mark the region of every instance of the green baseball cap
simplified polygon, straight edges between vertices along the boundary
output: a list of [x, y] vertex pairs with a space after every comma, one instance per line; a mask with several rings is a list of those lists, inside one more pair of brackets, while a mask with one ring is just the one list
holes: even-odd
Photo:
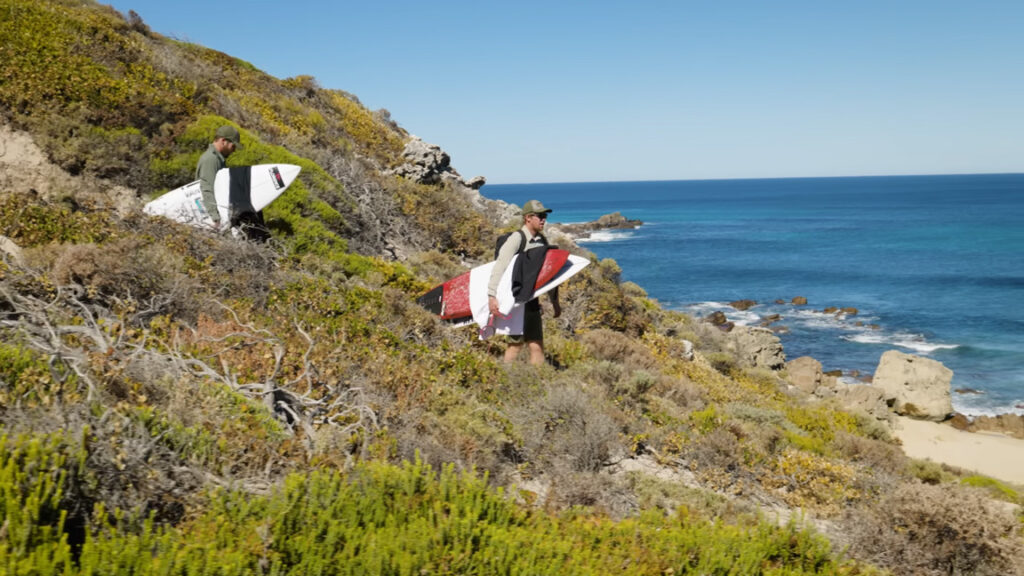
[[240, 139], [240, 134], [238, 130], [232, 126], [228, 125], [225, 125], [218, 128], [216, 132], [216, 138], [223, 138], [232, 142], [236, 145], [237, 148], [241, 149], [242, 145]]
[[523, 215], [536, 214], [544, 214], [552, 212], [552, 210], [545, 208], [541, 202], [536, 200], [529, 200], [523, 205], [522, 212]]

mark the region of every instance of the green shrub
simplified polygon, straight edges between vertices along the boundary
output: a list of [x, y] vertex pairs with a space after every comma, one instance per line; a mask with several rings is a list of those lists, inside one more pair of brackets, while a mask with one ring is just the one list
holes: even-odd
[[914, 477], [926, 484], [937, 485], [953, 479], [953, 475], [944, 469], [944, 465], [927, 460], [912, 460], [909, 467], [909, 473]]
[[361, 464], [346, 475], [328, 471], [292, 475], [264, 497], [233, 490], [216, 490], [208, 495], [204, 506], [179, 525], [158, 525], [131, 512], [96, 507], [75, 555], [69, 542], [62, 498], [69, 467], [85, 461], [84, 452], [69, 446], [60, 434], [47, 437], [0, 437], [0, 507], [5, 529], [0, 535], [0, 569], [9, 574], [275, 574], [415, 574], [419, 573], [604, 574], [611, 565], [621, 574], [707, 573], [764, 574], [832, 574], [851, 565], [833, 560], [826, 540], [791, 525], [779, 528], [767, 523], [745, 526], [712, 523], [685, 513], [673, 516], [653, 511], [619, 522], [578, 509], [559, 516], [520, 508], [475, 473], [457, 473], [450, 465], [437, 472], [418, 461], [397, 466], [380, 463]]
[[995, 479], [983, 476], [969, 476], [960, 480], [961, 484], [984, 489], [995, 498], [1016, 504], [1022, 504], [1022, 499], [1020, 493], [1007, 485]]
[[620, 522], [578, 511], [559, 516], [521, 510], [472, 474], [456, 474], [449, 466], [437, 474], [420, 463], [401, 466], [366, 465], [346, 476], [330, 473], [290, 476], [282, 489], [265, 498], [245, 497], [240, 493], [222, 492], [212, 495], [208, 511], [178, 530], [158, 530], [149, 524], [137, 535], [118, 534], [115, 527], [88, 540], [81, 554], [89, 569], [106, 568], [105, 574], [207, 573], [346, 574], [416, 574], [420, 573], [569, 575], [606, 574], [613, 565], [617, 574], [833, 574], [845, 566], [831, 559], [828, 542], [792, 525], [780, 528], [767, 524], [745, 527], [711, 523], [683, 513], [672, 517], [654, 511]]
[[8, 408], [17, 406], [24, 407], [49, 406], [60, 402], [73, 403], [79, 401], [82, 396], [78, 388], [78, 378], [60, 362], [54, 362], [52, 368], [46, 359], [28, 349], [7, 343], [0, 343], [0, 415]]
[[0, 199], [0, 234], [11, 238], [21, 247], [37, 246], [52, 243], [101, 243], [118, 235], [109, 214], [99, 211], [77, 210], [68, 205], [42, 202], [37, 198], [22, 194], [5, 194]]
[[65, 573], [71, 566], [71, 550], [66, 531], [67, 511], [63, 504], [69, 465], [80, 465], [84, 458], [68, 460], [68, 446], [62, 434], [47, 436], [19, 436], [12, 438], [4, 432], [0, 437], [0, 523], [0, 571], [6, 574], [52, 574]]

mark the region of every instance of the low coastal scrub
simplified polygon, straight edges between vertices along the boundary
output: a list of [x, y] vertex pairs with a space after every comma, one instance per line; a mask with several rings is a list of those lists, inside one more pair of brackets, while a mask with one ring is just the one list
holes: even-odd
[[290, 476], [266, 497], [218, 489], [207, 494], [202, 512], [173, 527], [99, 505], [94, 509], [74, 541], [68, 539], [69, 514], [65, 504], [69, 468], [81, 467], [86, 456], [60, 436], [0, 437], [0, 512], [4, 513], [6, 532], [0, 540], [0, 557], [6, 574], [414, 574], [423, 573], [604, 574], [613, 565], [620, 574], [804, 574], [869, 573], [832, 559], [828, 542], [792, 525], [778, 528], [761, 522], [745, 526], [720, 525], [682, 511], [672, 516], [653, 511], [619, 523], [580, 510], [557, 514], [522, 509], [473, 473], [456, 473], [450, 465], [438, 473], [422, 463], [360, 465], [345, 474], [322, 472]]
[[[368, 112], [352, 95], [321, 89], [309, 76], [277, 80], [226, 54], [161, 37], [133, 14], [126, 18], [89, 0], [0, 0], [0, 114], [16, 128], [29, 131], [51, 159], [73, 174], [103, 176], [139, 195], [125, 199], [124, 188], [50, 194], [0, 189], [0, 233], [20, 246], [24, 255], [0, 263], [0, 571], [12, 574], [851, 574], [1010, 574], [1023, 558], [1015, 488], [907, 459], [882, 424], [791, 393], [780, 373], [751, 365], [687, 315], [662, 309], [636, 285], [622, 282], [620, 266], [569, 246], [593, 263], [561, 288], [562, 316], [544, 319], [548, 365], [503, 364], [504, 342], [449, 326], [416, 304], [417, 295], [490, 256], [501, 223], [469, 189], [409, 182], [382, 172], [398, 164], [407, 135], [383, 112]], [[238, 126], [246, 146], [233, 163], [288, 162], [304, 167], [299, 180], [266, 213], [272, 239], [260, 245], [142, 215], [140, 200], [190, 181], [196, 158], [221, 123]]]

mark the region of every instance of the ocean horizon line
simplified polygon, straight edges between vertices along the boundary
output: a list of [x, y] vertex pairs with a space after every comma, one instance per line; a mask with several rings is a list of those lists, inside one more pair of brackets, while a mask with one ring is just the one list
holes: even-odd
[[733, 182], [750, 181], [818, 180], [841, 180], [864, 179], [901, 178], [941, 177], [1014, 176], [1024, 176], [1024, 171], [1019, 172], [961, 172], [939, 173], [883, 174], [812, 176], [777, 176], [755, 177], [720, 177], [698, 178], [652, 179], [552, 181], [538, 182], [510, 182], [486, 183], [482, 188], [502, 186], [535, 186], [581, 184], [628, 184], [651, 183], [692, 182], [718, 182], [729, 181]]

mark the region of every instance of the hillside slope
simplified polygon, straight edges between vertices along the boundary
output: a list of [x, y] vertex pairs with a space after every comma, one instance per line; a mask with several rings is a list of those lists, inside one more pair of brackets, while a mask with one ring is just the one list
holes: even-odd
[[[0, 272], [0, 565], [9, 573], [403, 573], [650, 574], [1015, 573], [1023, 560], [1020, 520], [993, 496], [1016, 503], [1016, 492], [997, 483], [907, 459], [877, 421], [792, 392], [784, 373], [748, 362], [719, 329], [658, 306], [636, 285], [621, 282], [614, 261], [596, 261], [562, 291], [564, 316], [544, 324], [549, 366], [501, 365], [502, 343], [477, 341], [469, 330], [449, 328], [414, 303], [427, 288], [486, 258], [499, 231], [510, 226], [507, 207], [482, 199], [454, 172], [425, 184], [394, 175], [412, 139], [383, 111], [367, 111], [353, 95], [319, 87], [310, 76], [278, 80], [226, 54], [160, 36], [141, 19], [86, 0], [0, 0], [0, 168], [0, 233], [19, 246], [17, 257], [5, 253]], [[257, 245], [142, 215], [143, 200], [186, 182], [215, 128], [226, 123], [239, 127], [246, 149], [232, 156], [229, 165], [287, 162], [304, 166], [299, 181], [266, 212], [273, 240]], [[565, 237], [554, 240], [592, 259]]]

